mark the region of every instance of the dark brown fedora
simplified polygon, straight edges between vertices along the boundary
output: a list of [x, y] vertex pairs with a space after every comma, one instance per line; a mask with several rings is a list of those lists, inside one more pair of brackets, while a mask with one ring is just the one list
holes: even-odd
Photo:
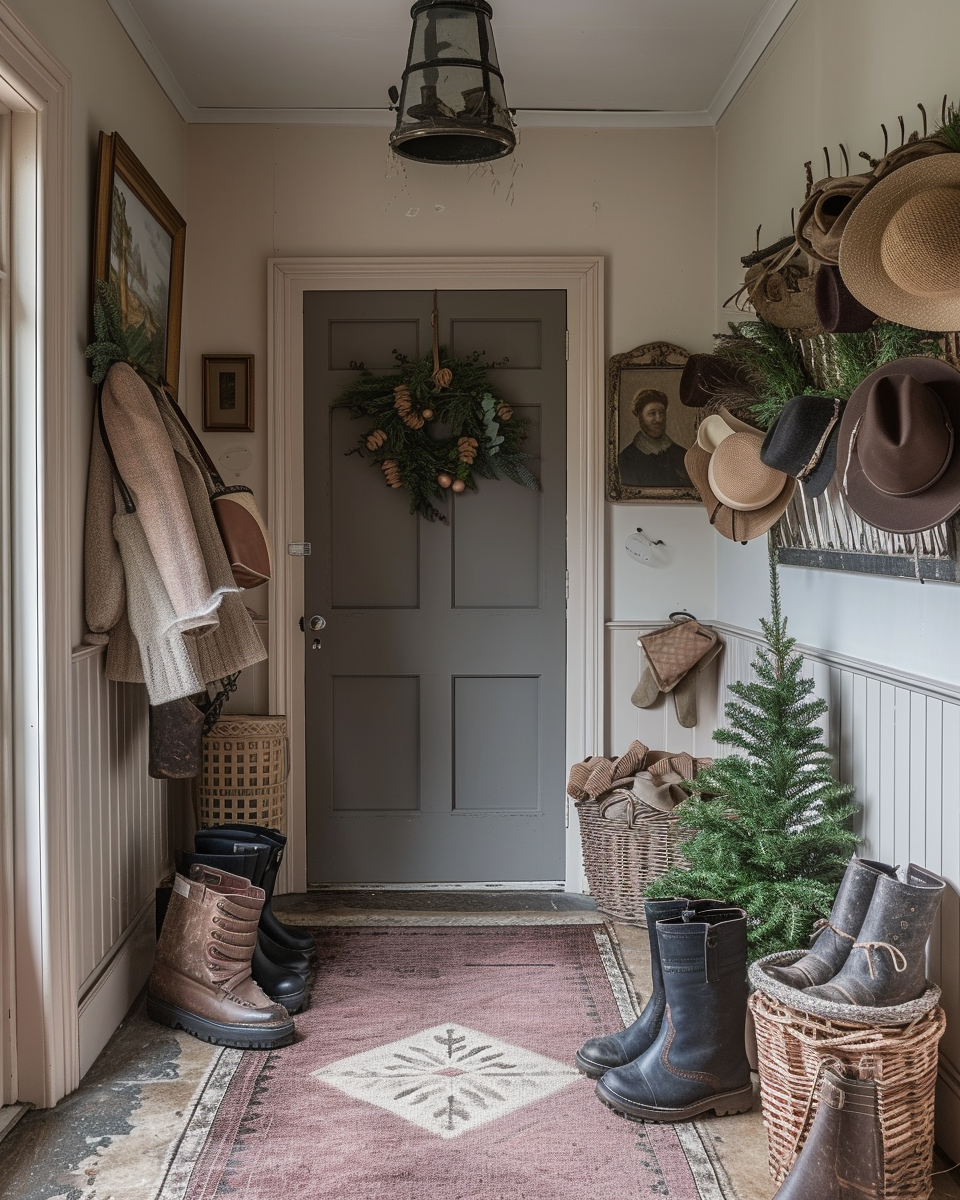
[[869, 375], [853, 392], [842, 415], [837, 454], [840, 485], [852, 509], [871, 525], [894, 533], [917, 533], [937, 525], [960, 509], [960, 371], [942, 360], [912, 356], [886, 364]]
[[853, 296], [842, 279], [838, 266], [824, 265], [817, 274], [815, 285], [815, 302], [818, 319], [826, 331], [832, 333], [862, 332], [871, 327], [877, 319], [877, 315]]
[[679, 398], [685, 406], [699, 408], [714, 400], [728, 397], [731, 392], [740, 392], [752, 396], [752, 390], [749, 384], [749, 373], [745, 368], [731, 363], [718, 355], [708, 354], [691, 354], [685, 363], [679, 383]]

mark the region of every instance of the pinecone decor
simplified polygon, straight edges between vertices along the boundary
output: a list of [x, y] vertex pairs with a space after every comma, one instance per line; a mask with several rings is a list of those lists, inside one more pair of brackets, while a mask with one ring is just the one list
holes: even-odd
[[380, 464], [387, 483], [391, 488], [398, 488], [402, 487], [402, 482], [399, 467], [395, 460], [385, 460]]
[[536, 491], [539, 483], [525, 462], [532, 456], [522, 448], [530, 422], [520, 412], [516, 413], [492, 388], [488, 378], [491, 368], [479, 354], [460, 359], [441, 357], [441, 348], [435, 344], [431, 352], [412, 360], [396, 351], [397, 368], [389, 374], [362, 369], [334, 406], [347, 408], [353, 417], [366, 421], [351, 451], [381, 469], [386, 486], [409, 494], [410, 511], [430, 521], [449, 521], [451, 491], [460, 495], [478, 490], [478, 480], [506, 479]]

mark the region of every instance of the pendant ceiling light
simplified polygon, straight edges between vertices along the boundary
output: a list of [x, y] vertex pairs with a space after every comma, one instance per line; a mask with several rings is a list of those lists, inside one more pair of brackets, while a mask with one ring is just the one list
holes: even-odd
[[[512, 117], [507, 107], [502, 75], [499, 69], [490, 23], [493, 11], [487, 0], [417, 0], [411, 10], [413, 29], [400, 93], [396, 126], [389, 139], [393, 150], [407, 158], [423, 162], [455, 164], [480, 162], [500, 158], [513, 152], [516, 142]], [[397, 91], [391, 88], [391, 100], [397, 104]]]

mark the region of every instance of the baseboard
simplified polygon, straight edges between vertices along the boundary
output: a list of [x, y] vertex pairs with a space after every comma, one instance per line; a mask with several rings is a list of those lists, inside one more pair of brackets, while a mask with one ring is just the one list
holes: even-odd
[[79, 1045], [81, 1078], [86, 1073], [124, 1018], [148, 979], [152, 967], [156, 945], [154, 902], [151, 898], [128, 929], [107, 965], [82, 997], [79, 1009]]
[[482, 892], [499, 891], [519, 892], [526, 891], [539, 891], [564, 892], [564, 880], [547, 880], [543, 881], [454, 882], [410, 883], [308, 883], [308, 891], [400, 891], [423, 892], [438, 891], [442, 892], [457, 891]]

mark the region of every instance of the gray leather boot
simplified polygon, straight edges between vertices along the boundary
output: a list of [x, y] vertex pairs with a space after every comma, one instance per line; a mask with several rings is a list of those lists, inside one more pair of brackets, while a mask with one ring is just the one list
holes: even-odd
[[829, 1068], [824, 1071], [817, 1112], [802, 1150], [773, 1200], [860, 1200], [883, 1197], [883, 1151], [877, 1099], [877, 1090], [875, 1081], [848, 1078], [838, 1071]]
[[652, 988], [650, 996], [640, 1016], [626, 1030], [587, 1040], [576, 1054], [576, 1066], [588, 1077], [598, 1079], [610, 1068], [623, 1065], [638, 1057], [653, 1043], [659, 1033], [665, 1007], [664, 987], [656, 928], [657, 921], [681, 916], [684, 911], [696, 913], [710, 909], [727, 908], [724, 902], [710, 899], [696, 900], [677, 899], [645, 901], [644, 907], [650, 945]]
[[754, 1100], [744, 1034], [747, 1003], [747, 957], [746, 916], [742, 909], [722, 909], [665, 920], [656, 923], [667, 1008], [657, 1038], [643, 1054], [629, 1064], [608, 1070], [597, 1083], [597, 1098], [620, 1115], [637, 1120], [664, 1122], [684, 1121], [711, 1110], [720, 1115], [749, 1111]]
[[829, 982], [805, 990], [805, 994], [838, 1003], [865, 1006], [894, 1006], [919, 998], [926, 988], [925, 949], [945, 885], [940, 877], [914, 864], [909, 864], [904, 882], [884, 875], [878, 878], [873, 897], [857, 938], [843, 967]]
[[779, 981], [795, 988], [804, 989], [826, 982], [836, 975], [846, 960], [858, 936], [880, 875], [895, 877], [896, 868], [880, 862], [861, 859], [854, 855], [847, 867], [828, 920], [815, 931], [811, 940], [812, 948], [803, 958], [793, 964], [764, 967], [765, 972]]

